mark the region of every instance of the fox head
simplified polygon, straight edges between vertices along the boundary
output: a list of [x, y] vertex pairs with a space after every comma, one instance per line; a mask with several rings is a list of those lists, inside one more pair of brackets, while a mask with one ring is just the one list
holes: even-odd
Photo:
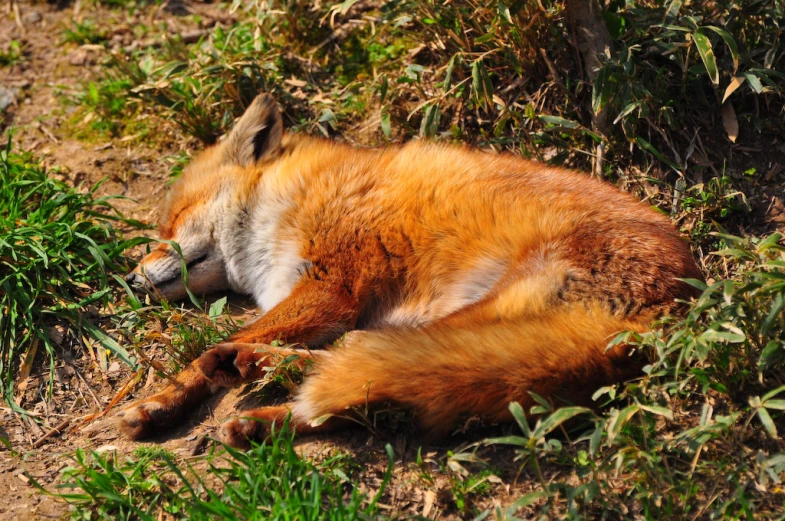
[[183, 264], [187, 269], [187, 284], [190, 291], [201, 294], [228, 289], [232, 286], [224, 253], [226, 237], [231, 224], [241, 218], [248, 195], [264, 164], [276, 160], [282, 148], [283, 130], [281, 115], [273, 98], [268, 94], [260, 94], [252, 103], [227, 136], [217, 145], [204, 151], [189, 164], [169, 192], [160, 215], [159, 234], [163, 241], [145, 257], [125, 279], [149, 291], [154, 297], [175, 300], [185, 298], [187, 293], [182, 270]]

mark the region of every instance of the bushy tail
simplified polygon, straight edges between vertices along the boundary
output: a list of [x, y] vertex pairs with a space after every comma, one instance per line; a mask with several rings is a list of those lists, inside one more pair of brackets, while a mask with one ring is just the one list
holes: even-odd
[[508, 403], [517, 400], [526, 408], [532, 404], [531, 391], [559, 402], [590, 405], [592, 393], [599, 387], [628, 378], [640, 368], [629, 358], [626, 347], [618, 346], [606, 352], [609, 341], [621, 330], [644, 330], [648, 321], [633, 321], [616, 318], [600, 308], [590, 309], [576, 306], [556, 309], [546, 316], [510, 318], [491, 323], [434, 324], [421, 329], [365, 331], [351, 332], [343, 345], [335, 348], [319, 362], [303, 384], [297, 397], [294, 413], [302, 422], [328, 414], [340, 414], [350, 407], [384, 401], [393, 401], [413, 408], [423, 427], [438, 434], [452, 427], [461, 415], [479, 416], [491, 421], [509, 421]]

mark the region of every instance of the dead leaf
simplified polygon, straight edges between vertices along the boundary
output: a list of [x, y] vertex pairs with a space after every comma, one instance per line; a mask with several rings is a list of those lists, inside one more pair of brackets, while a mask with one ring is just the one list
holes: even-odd
[[724, 103], [721, 111], [723, 126], [728, 135], [728, 138], [735, 143], [738, 137], [739, 129], [738, 121], [733, 107], [731, 103]]
[[722, 100], [724, 104], [728, 97], [743, 84], [746, 79], [744, 76], [737, 76], [732, 79], [727, 87]]
[[308, 83], [302, 80], [297, 79], [293, 77], [292, 78], [284, 80], [284, 83], [295, 87], [304, 87], [308, 85]]
[[426, 490], [424, 494], [424, 504], [422, 514], [423, 518], [428, 518], [429, 515], [433, 507], [435, 501], [436, 495], [432, 490]]
[[323, 93], [319, 93], [314, 96], [311, 97], [311, 103], [315, 103], [334, 104], [333, 100], [328, 97], [326, 97]]

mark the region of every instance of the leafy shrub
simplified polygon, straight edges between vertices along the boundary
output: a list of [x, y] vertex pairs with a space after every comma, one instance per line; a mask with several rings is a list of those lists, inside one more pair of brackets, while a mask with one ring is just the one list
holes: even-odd
[[[362, 141], [377, 141], [410, 135], [437, 136], [516, 150], [537, 157], [589, 167], [599, 143], [604, 146], [603, 172], [628, 171], [633, 164], [646, 171], [653, 162], [665, 165], [694, 185], [709, 181], [703, 174], [708, 156], [723, 157], [724, 123], [742, 122], [745, 132], [765, 129], [783, 106], [783, 43], [779, 35], [784, 9], [777, 0], [762, 0], [740, 4], [726, 0], [709, 3], [662, 0], [611, 1], [604, 17], [615, 47], [591, 84], [579, 55], [570, 18], [563, 1], [533, 3], [484, 0], [457, 2], [410, 1], [373, 6], [352, 2], [314, 7], [304, 2], [234, 2], [241, 20], [229, 29], [216, 28], [202, 41], [193, 45], [176, 43], [111, 59], [105, 81], [124, 82], [128, 101], [143, 101], [144, 110], [177, 123], [188, 134], [210, 143], [226, 130], [260, 89], [274, 91], [294, 126], [324, 133], [374, 131]], [[371, 16], [342, 25], [333, 34], [326, 21], [342, 21], [351, 10], [371, 8]], [[611, 123], [605, 136], [592, 127], [592, 116], [602, 108]], [[122, 113], [94, 108], [103, 120], [122, 119]], [[662, 187], [660, 204], [670, 204], [673, 192], [667, 184]], [[100, 98], [111, 106], [119, 96], [109, 91]], [[97, 99], [81, 98], [95, 107]]]
[[[593, 110], [609, 108], [626, 139], [678, 171], [685, 170], [699, 128], [717, 122], [724, 106], [723, 118], [737, 119], [733, 104], [746, 110], [753, 104], [752, 96], [765, 96], [775, 112], [782, 107], [783, 82], [785, 75], [782, 71], [785, 50], [779, 34], [785, 15], [781, 2], [766, 0], [742, 3], [729, 1], [685, 3], [678, 1], [613, 2], [606, 15], [619, 47], [617, 55], [609, 59], [601, 70], [593, 87]], [[656, 140], [669, 148], [667, 152], [657, 151], [650, 142]], [[754, 117], [753, 127], [760, 131], [766, 120]]]

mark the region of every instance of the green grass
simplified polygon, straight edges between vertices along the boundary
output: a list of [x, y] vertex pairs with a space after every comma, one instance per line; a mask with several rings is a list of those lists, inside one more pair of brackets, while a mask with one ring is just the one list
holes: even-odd
[[340, 453], [327, 457], [317, 464], [298, 455], [293, 445], [291, 432], [285, 427], [263, 443], [245, 452], [226, 447], [184, 464], [163, 449], [139, 447], [132, 457], [121, 457], [116, 454], [75, 452], [71, 466], [64, 470], [59, 496], [73, 505], [72, 520], [113, 519], [157, 520], [165, 513], [169, 519], [208, 520], [360, 520], [381, 518], [377, 504], [384, 491], [392, 470], [392, 449], [388, 447], [389, 467], [381, 477], [380, 489], [374, 494], [366, 494], [359, 491], [348, 475], [352, 466], [349, 456]]
[[18, 64], [24, 61], [25, 57], [24, 52], [24, 44], [18, 40], [12, 40], [0, 48], [0, 66], [9, 66]]
[[63, 31], [63, 42], [80, 45], [87, 44], [98, 44], [106, 41], [108, 32], [106, 28], [97, 25], [95, 21], [91, 19], [86, 19], [81, 21], [77, 20], [73, 20], [71, 26]]
[[113, 274], [126, 268], [122, 252], [143, 239], [124, 241], [113, 226], [118, 222], [135, 224], [122, 218], [111, 206], [111, 198], [95, 196], [96, 185], [91, 191], [74, 188], [54, 179], [27, 154], [13, 152], [10, 140], [4, 150], [0, 151], [0, 295], [0, 372], [2, 376], [1, 397], [13, 407], [19, 409], [14, 401], [14, 380], [20, 372], [29, 372], [37, 352], [45, 355], [52, 375], [59, 348], [49, 333], [49, 328], [57, 324], [66, 327], [71, 333], [64, 341], [71, 341], [84, 335], [95, 340], [131, 366], [136, 364], [127, 351], [104, 332], [83, 311], [89, 307], [99, 308], [112, 300], [113, 296], [109, 282]]
[[451, 480], [451, 490], [456, 509], [461, 512], [466, 513], [479, 514], [473, 506], [474, 501], [478, 498], [482, 497], [486, 498], [490, 496], [493, 490], [490, 480], [500, 481], [497, 469], [485, 468], [475, 473], [467, 472], [463, 474], [456, 473]]
[[[398, 61], [416, 43], [400, 30], [385, 30], [384, 42], [376, 42], [382, 35], [371, 36], [369, 28], [364, 26], [351, 33], [347, 44], [337, 48], [330, 46], [318, 47], [331, 34], [318, 20], [330, 11], [314, 12], [304, 4], [291, 3], [280, 10], [269, 11], [256, 4], [249, 5], [247, 13], [239, 12], [243, 21], [225, 29], [218, 26], [200, 42], [186, 46], [175, 36], [159, 48], [134, 50], [131, 59], [118, 55], [109, 60], [104, 73], [94, 81], [86, 82], [75, 100], [92, 117], [88, 122], [93, 130], [114, 136], [135, 117], [175, 122], [182, 132], [206, 143], [212, 143], [229, 129], [234, 119], [240, 115], [259, 91], [266, 90], [274, 93], [290, 114], [289, 126], [316, 131], [328, 135], [335, 132], [339, 121], [347, 124], [358, 123], [372, 104], [377, 86], [373, 77], [378, 70]], [[318, 63], [316, 71], [299, 57], [307, 54]], [[307, 98], [321, 92], [324, 101], [311, 104]], [[298, 85], [299, 92], [291, 92], [286, 86], [287, 82]]]

